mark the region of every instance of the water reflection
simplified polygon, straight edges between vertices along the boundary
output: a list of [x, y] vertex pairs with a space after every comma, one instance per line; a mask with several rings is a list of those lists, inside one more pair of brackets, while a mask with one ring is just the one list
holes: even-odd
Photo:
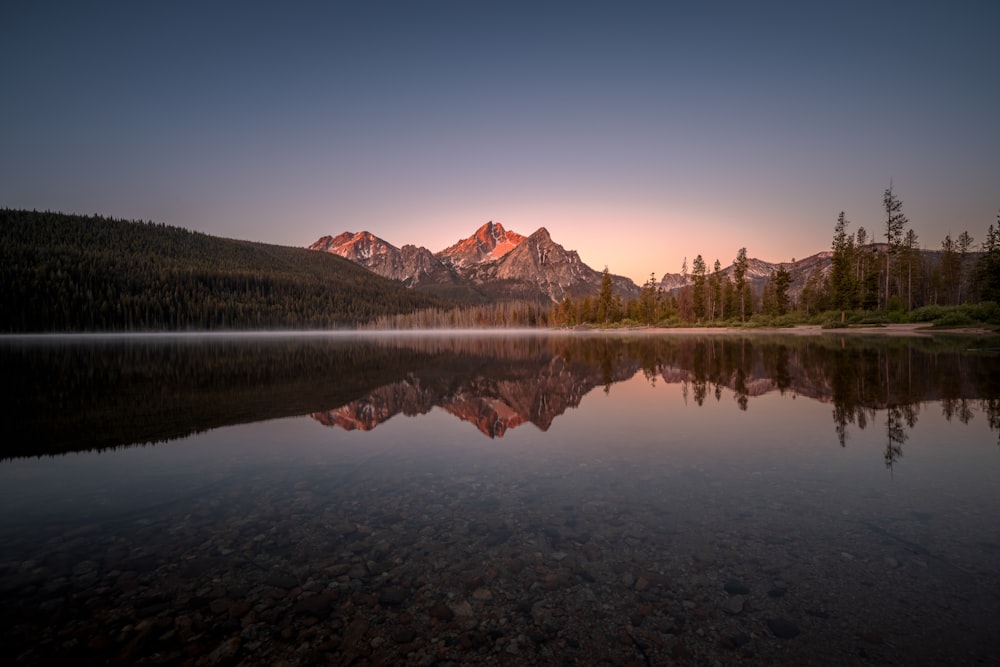
[[[986, 346], [967, 339], [907, 340], [773, 336], [505, 336], [487, 337], [255, 337], [3, 342], [5, 443], [0, 490], [0, 641], [17, 664], [880, 664], [995, 664], [998, 659], [1000, 451], [995, 448], [998, 357], [966, 349]], [[120, 447], [118, 452], [30, 457], [87, 448]], [[200, 431], [162, 447], [124, 447]]]
[[507, 335], [503, 336], [246, 337], [7, 340], [0, 345], [0, 359], [6, 374], [2, 407], [5, 423], [16, 425], [2, 452], [5, 458], [161, 442], [225, 425], [307, 414], [327, 426], [368, 431], [397, 415], [424, 415], [436, 407], [472, 425], [488, 438], [502, 438], [508, 430], [530, 424], [543, 431], [595, 388], [609, 393], [614, 385], [640, 374], [650, 383], [680, 384], [684, 400], [694, 406], [731, 399], [739, 410], [751, 410], [752, 399], [771, 394], [831, 403], [835, 438], [845, 447], [852, 431], [872, 427], [884, 411], [886, 438], [885, 461], [890, 468], [902, 455], [907, 435], [928, 403], [937, 403], [945, 417], [966, 423], [982, 412], [993, 431], [1000, 429], [1000, 354], [974, 351], [990, 344], [967, 338], [918, 339], [772, 336]]

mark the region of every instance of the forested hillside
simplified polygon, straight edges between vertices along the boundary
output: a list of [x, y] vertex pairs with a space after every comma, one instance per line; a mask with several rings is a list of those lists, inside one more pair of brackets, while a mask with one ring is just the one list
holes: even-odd
[[353, 327], [379, 317], [442, 305], [438, 301], [380, 277], [340, 257], [303, 249], [219, 238], [163, 224], [0, 208], [0, 332], [194, 330]]

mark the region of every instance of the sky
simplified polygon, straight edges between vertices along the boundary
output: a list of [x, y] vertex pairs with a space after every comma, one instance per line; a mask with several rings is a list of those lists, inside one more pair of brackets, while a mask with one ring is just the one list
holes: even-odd
[[829, 249], [837, 215], [844, 210], [853, 230], [880, 231], [883, 193], [891, 182], [922, 248], [938, 249], [945, 236], [967, 231], [980, 243], [1000, 210], [1000, 14], [997, 0], [818, 2], [649, 2], [386, 1], [300, 2], [64, 2], [6, 0], [0, 10], [0, 206], [151, 220], [226, 237], [305, 247], [324, 235], [367, 230], [394, 244], [442, 250], [491, 220], [525, 236], [544, 226], [557, 243], [579, 252], [584, 263], [641, 281], [679, 270], [696, 255], [728, 265], [742, 246], [749, 256], [779, 263]]

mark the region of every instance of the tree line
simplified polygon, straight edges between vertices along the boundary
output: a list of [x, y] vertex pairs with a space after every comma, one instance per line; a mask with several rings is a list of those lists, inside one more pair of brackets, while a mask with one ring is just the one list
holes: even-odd
[[885, 217], [881, 234], [877, 237], [861, 227], [854, 233], [848, 233], [849, 222], [842, 211], [834, 227], [832, 265], [826, 290], [814, 296], [819, 305], [842, 311], [857, 309], [889, 311], [908, 311], [925, 306], [954, 306], [985, 301], [1000, 302], [1000, 213], [996, 229], [991, 223], [978, 252], [968, 231], [963, 231], [954, 239], [950, 233], [942, 240], [939, 251], [922, 251], [915, 230], [906, 228], [909, 219], [902, 213], [902, 202], [890, 187], [884, 192], [883, 206]]
[[967, 319], [1000, 323], [1000, 216], [989, 227], [984, 241], [977, 247], [969, 232], [946, 236], [938, 250], [923, 250], [902, 209], [902, 203], [891, 185], [883, 193], [884, 223], [878, 235], [860, 227], [852, 234], [844, 211], [835, 220], [830, 264], [819, 263], [810, 273], [796, 277], [782, 264], [762, 279], [751, 280], [746, 248], [740, 248], [730, 267], [725, 270], [717, 258], [711, 270], [700, 253], [689, 268], [685, 259], [680, 287], [666, 288], [652, 273], [637, 298], [624, 300], [612, 292], [609, 270], [605, 268], [600, 291], [580, 299], [567, 298], [551, 307], [548, 320], [552, 326], [567, 327], [586, 325], [772, 324], [779, 325], [806, 322], [830, 324], [847, 323], [849, 311], [854, 321], [926, 321], [949, 317], [952, 325]]
[[409, 290], [340, 257], [308, 250], [219, 238], [163, 224], [46, 212], [0, 209], [0, 332], [264, 329], [369, 327], [386, 328], [562, 327], [652, 325], [786, 325], [804, 321], [834, 325], [862, 321], [942, 321], [953, 325], [972, 321], [1000, 322], [1000, 214], [978, 248], [969, 232], [946, 236], [939, 250], [922, 250], [891, 184], [883, 195], [884, 225], [878, 235], [860, 227], [853, 233], [843, 211], [834, 224], [831, 259], [807, 275], [793, 274], [783, 264], [763, 278], [753, 272], [744, 246], [725, 270], [717, 258], [710, 269], [702, 255], [682, 267], [682, 284], [669, 289], [652, 274], [634, 299], [615, 294], [610, 273], [605, 266], [598, 292], [553, 303], [515, 301], [470, 305]]
[[0, 208], [0, 277], [0, 332], [188, 330], [352, 327], [390, 313], [407, 312], [442, 305], [442, 300], [406, 289], [340, 257], [303, 249], [224, 239], [158, 223]]

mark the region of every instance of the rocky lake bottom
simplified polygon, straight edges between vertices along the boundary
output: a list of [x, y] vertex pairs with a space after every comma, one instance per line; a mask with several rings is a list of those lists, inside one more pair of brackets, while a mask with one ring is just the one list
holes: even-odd
[[[222, 367], [217, 353], [189, 358], [186, 346], [166, 349], [183, 389], [165, 383], [149, 346], [136, 351], [137, 386], [155, 386], [144, 404], [132, 389], [108, 390], [100, 403], [91, 403], [93, 369], [108, 368], [102, 387], [123, 387], [119, 349], [95, 349], [77, 375], [85, 420], [58, 421], [71, 410], [52, 410], [71, 391], [57, 387], [26, 406], [40, 416], [18, 434], [24, 450], [42, 433], [59, 447], [35, 456], [9, 454], [0, 464], [0, 637], [4, 664], [19, 665], [618, 665], [1000, 665], [1000, 413], [993, 357], [865, 345], [847, 357], [842, 342], [785, 344], [667, 343], [658, 351], [600, 342], [551, 356], [519, 342], [497, 362], [461, 356], [458, 377], [436, 357], [419, 373], [388, 373], [380, 355], [357, 358], [356, 364], [392, 377], [344, 391], [357, 400], [327, 400], [330, 373], [321, 366], [305, 386], [300, 381], [324, 347], [284, 347], [273, 368], [301, 359], [285, 376], [248, 376], [247, 363], [269, 351], [238, 345]], [[84, 424], [104, 424], [100, 439], [145, 437], [147, 423], [171, 433], [156, 445], [71, 448]], [[908, 394], [845, 394], [845, 386], [866, 392], [888, 373]], [[704, 382], [702, 353], [735, 364]], [[319, 407], [299, 408], [301, 396], [320, 396]], [[269, 410], [300, 415], [257, 420]], [[177, 425], [179, 415], [193, 415], [204, 422]], [[817, 360], [830, 358], [841, 364], [826, 372]], [[42, 377], [27, 363], [24, 378]]]
[[594, 664], [621, 665], [693, 664], [996, 664], [1000, 644], [994, 632], [1000, 608], [1000, 543], [963, 537], [993, 521], [973, 506], [928, 513], [891, 493], [834, 494], [830, 478], [815, 470], [792, 485], [767, 469], [741, 470], [603, 456], [575, 457], [568, 469], [538, 458], [531, 465], [494, 456], [485, 461], [461, 456], [399, 458], [344, 465], [330, 462], [304, 467], [275, 464], [198, 482], [151, 507], [118, 506], [99, 519], [37, 525], [4, 542], [0, 555], [0, 596], [4, 617], [0, 637], [12, 664], [286, 665], [303, 664]]

